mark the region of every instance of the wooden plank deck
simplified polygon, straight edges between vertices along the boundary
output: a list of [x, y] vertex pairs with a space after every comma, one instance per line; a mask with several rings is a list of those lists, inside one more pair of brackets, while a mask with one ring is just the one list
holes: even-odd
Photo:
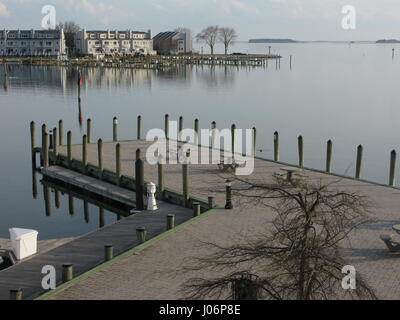
[[[104, 244], [110, 244], [114, 245], [114, 257], [138, 245], [136, 231], [137, 227], [146, 227], [148, 240], [166, 231], [167, 214], [175, 214], [176, 226], [192, 218], [194, 211], [179, 206], [158, 201], [159, 210], [155, 212], [144, 212], [127, 217], [122, 220], [74, 240], [66, 244], [45, 253], [36, 255], [12, 267], [0, 272], [0, 300], [9, 299], [9, 290], [13, 288], [23, 288], [23, 299], [33, 299], [44, 292], [41, 286], [43, 275], [41, 271], [44, 265], [53, 265], [57, 272], [57, 286], [62, 282], [62, 263], [70, 263], [74, 264], [74, 277], [84, 273], [104, 262]], [[108, 196], [130, 204], [135, 197], [135, 193], [101, 181], [70, 172], [66, 169], [51, 166], [45, 173], [59, 179], [70, 179], [71, 183], [79, 184], [80, 187], [103, 193], [109, 192]]]

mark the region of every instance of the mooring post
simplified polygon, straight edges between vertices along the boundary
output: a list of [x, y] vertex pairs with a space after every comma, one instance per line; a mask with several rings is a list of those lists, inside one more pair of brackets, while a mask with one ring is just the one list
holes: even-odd
[[234, 158], [235, 150], [235, 141], [236, 125], [234, 124], [232, 124], [231, 129], [231, 146], [232, 158]]
[[118, 141], [118, 119], [119, 118], [115, 117], [113, 119], [113, 142]]
[[47, 129], [45, 123], [44, 125], [43, 123], [41, 132], [42, 134], [42, 145], [41, 143], [42, 147], [41, 153], [40, 164], [42, 166], [44, 166], [44, 144], [45, 136]]
[[85, 134], [82, 139], [82, 160], [84, 173], [88, 172], [87, 171], [87, 137]]
[[102, 179], [103, 171], [103, 161], [102, 157], [103, 153], [102, 151], [103, 147], [102, 139], [99, 139], [98, 142], [98, 165], [100, 172], [100, 179]]
[[142, 118], [143, 117], [139, 116], [137, 118], [137, 140], [141, 140], [141, 129], [142, 123], [141, 125]]
[[175, 215], [173, 214], [168, 214], [167, 217], [167, 230], [171, 230], [175, 228]]
[[193, 211], [194, 217], [197, 217], [201, 215], [201, 208], [200, 203], [196, 202], [194, 203], [193, 204]]
[[142, 212], [145, 208], [144, 203], [144, 162], [141, 158], [141, 150], [137, 148], [136, 154], [135, 171], [135, 175], [136, 191], [135, 189], [136, 197], [136, 209]]
[[278, 162], [280, 159], [280, 155], [279, 146], [280, 148], [279, 141], [279, 134], [280, 133], [276, 132], [274, 134], [274, 161]]
[[195, 139], [194, 143], [195, 145], [199, 145], [200, 144], [199, 133], [199, 120], [197, 119], [195, 119], [194, 123]]
[[215, 206], [215, 196], [208, 196], [208, 205], [209, 209], [213, 209]]
[[121, 148], [119, 143], [117, 143], [116, 146], [116, 169], [117, 181], [117, 185], [120, 186], [121, 182]]
[[167, 141], [169, 138], [169, 116], [167, 113], [165, 116], [165, 137]]
[[332, 158], [333, 144], [331, 140], [328, 140], [327, 145], [327, 152], [326, 167], [326, 171], [327, 173], [331, 173]]
[[363, 146], [361, 145], [359, 145], [357, 149], [357, 153], [356, 168], [356, 179], [360, 179], [361, 175], [362, 162], [363, 152]]
[[90, 222], [90, 218], [89, 203], [87, 200], [84, 200], [83, 203], [84, 215], [84, 219], [87, 224]]
[[184, 206], [188, 207], [189, 203], [189, 180], [188, 182], [189, 176], [189, 167], [188, 160], [184, 162], [182, 166], [183, 176], [183, 196]]
[[303, 138], [304, 137], [300, 136], [298, 138], [298, 147], [299, 161], [299, 165], [300, 167], [304, 167], [304, 143]]
[[69, 131], [67, 133], [67, 153], [68, 165], [70, 169], [72, 166], [72, 133], [73, 132]]
[[391, 153], [390, 162], [390, 169], [389, 180], [389, 184], [390, 186], [394, 186], [395, 184], [395, 174], [396, 168], [397, 154], [395, 150], [394, 149]]
[[215, 121], [213, 121], [211, 125], [211, 149], [214, 149], [215, 145], [216, 130], [216, 126], [217, 126]]
[[49, 164], [49, 150], [48, 146], [49, 140], [47, 132], [45, 132], [44, 135], [42, 150], [43, 156], [43, 166], [45, 169], [48, 168]]
[[91, 144], [92, 128], [92, 122], [90, 118], [87, 121], [87, 143], [90, 144]]
[[178, 137], [178, 141], [182, 141], [182, 137], [183, 125], [183, 118], [184, 117], [180, 116], [179, 121], [179, 127], [178, 131], [179, 131]]
[[32, 166], [35, 170], [36, 166], [36, 161], [35, 144], [35, 123], [33, 120], [30, 124], [31, 142], [31, 150], [32, 162]]
[[62, 279], [63, 283], [65, 283], [71, 281], [73, 278], [73, 264], [71, 263], [64, 263], [62, 266]]
[[164, 160], [162, 156], [163, 155], [160, 155], [158, 161], [158, 192], [160, 197], [163, 198], [164, 192]]
[[257, 150], [256, 147], [256, 129], [254, 126], [253, 128], [252, 131], [253, 129], [252, 144], [252, 156], [255, 157], [256, 155]]
[[53, 153], [55, 157], [55, 164], [57, 159], [58, 153], [58, 139], [57, 128], [55, 128], [57, 127], [53, 128]]
[[16, 289], [11, 289], [10, 292], [10, 300], [22, 300], [22, 296], [23, 292], [21, 288], [14, 288]]
[[62, 142], [64, 142], [63, 138], [64, 132], [63, 120], [59, 120], [58, 126], [59, 138], [59, 144], [61, 147], [64, 143]]
[[146, 228], [144, 227], [140, 227], [136, 229], [137, 237], [139, 244], [144, 244], [142, 243], [146, 242], [147, 234]]
[[108, 244], [104, 245], [104, 259], [105, 261], [109, 261], [113, 259], [113, 245], [111, 244]]

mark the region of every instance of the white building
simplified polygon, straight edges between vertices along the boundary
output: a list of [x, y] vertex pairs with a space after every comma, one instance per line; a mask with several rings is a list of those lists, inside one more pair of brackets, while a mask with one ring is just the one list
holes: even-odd
[[75, 38], [75, 42], [77, 53], [85, 55], [97, 56], [112, 55], [133, 55], [137, 54], [150, 55], [155, 55], [156, 53], [153, 49], [153, 42], [151, 38], [151, 31], [145, 32], [133, 31], [129, 30], [125, 31], [112, 31], [108, 30], [102, 31], [88, 31], [84, 29], [76, 33]]
[[35, 30], [6, 30], [0, 31], [0, 56], [53, 56], [57, 57], [64, 56], [66, 52], [65, 38], [63, 30]]

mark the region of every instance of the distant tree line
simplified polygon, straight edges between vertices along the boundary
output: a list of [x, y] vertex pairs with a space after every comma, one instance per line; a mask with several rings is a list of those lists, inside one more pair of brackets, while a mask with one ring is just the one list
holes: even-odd
[[234, 43], [238, 37], [238, 35], [234, 28], [226, 27], [220, 27], [216, 25], [214, 26], [210, 26], [202, 30], [196, 37], [197, 42], [201, 42], [205, 44], [210, 47], [211, 53], [213, 56], [214, 52], [214, 48], [217, 43], [223, 43], [225, 50], [225, 55], [227, 55], [230, 46], [234, 44]]

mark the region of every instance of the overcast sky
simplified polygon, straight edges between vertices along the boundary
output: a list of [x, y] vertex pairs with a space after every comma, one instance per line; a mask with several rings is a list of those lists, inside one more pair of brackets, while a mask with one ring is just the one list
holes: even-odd
[[[40, 29], [43, 16], [40, 11], [44, 5], [53, 5], [57, 9], [57, 21], [73, 20], [83, 27], [89, 28], [151, 30], [155, 33], [182, 27], [190, 28], [195, 33], [208, 25], [230, 26], [236, 28], [241, 41], [251, 38], [290, 38], [300, 40], [373, 40], [385, 38], [395, 38], [400, 39], [400, 0], [240, 0], [55, 0], [0, 0], [0, 28]], [[342, 8], [346, 5], [352, 5], [356, 8], [357, 17], [355, 30], [343, 30], [342, 25]]]

